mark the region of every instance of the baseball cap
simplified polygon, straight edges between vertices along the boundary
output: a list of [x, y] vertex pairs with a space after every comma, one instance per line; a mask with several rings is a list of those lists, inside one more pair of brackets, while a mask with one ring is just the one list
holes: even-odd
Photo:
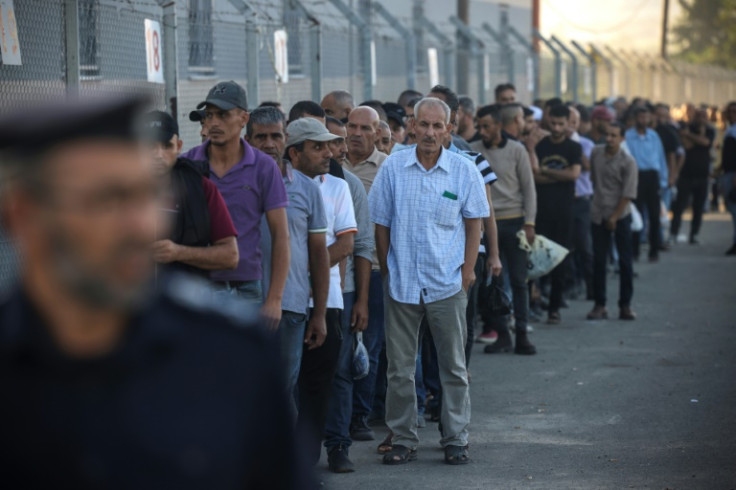
[[386, 114], [388, 120], [393, 120], [403, 127], [406, 126], [404, 118], [406, 117], [406, 112], [404, 108], [398, 104], [389, 102], [382, 105]]
[[213, 105], [223, 110], [230, 110], [237, 107], [243, 110], [247, 111], [247, 98], [245, 89], [234, 81], [229, 81], [216, 84], [209, 92], [205, 100], [196, 106], [197, 109], [202, 109], [208, 104]]
[[199, 122], [205, 118], [205, 111], [200, 109], [201, 110], [194, 110], [189, 113], [189, 120], [193, 122]]
[[168, 113], [161, 111], [152, 111], [144, 115], [142, 122], [143, 138], [150, 141], [167, 142], [175, 135], [179, 134], [178, 122]]
[[609, 122], [613, 121], [613, 116], [609, 110], [609, 109], [604, 106], [600, 105], [595, 107], [591, 113], [590, 118], [593, 119], [601, 119]]
[[305, 117], [292, 122], [286, 127], [287, 138], [286, 147], [292, 146], [308, 140], [322, 142], [331, 141], [342, 137], [333, 134], [319, 121], [313, 118]]

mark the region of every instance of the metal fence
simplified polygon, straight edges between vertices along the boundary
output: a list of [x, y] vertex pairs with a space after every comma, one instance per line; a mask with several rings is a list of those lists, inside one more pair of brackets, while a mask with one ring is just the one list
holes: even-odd
[[[199, 142], [199, 127], [187, 117], [217, 80], [234, 80], [247, 87], [251, 108], [261, 101], [276, 100], [286, 108], [303, 99], [319, 100], [325, 93], [339, 88], [352, 92], [358, 102], [368, 99], [393, 100], [407, 87], [425, 91], [436, 82], [463, 89], [480, 104], [492, 101], [495, 84], [512, 81], [522, 101], [556, 96], [587, 103], [612, 95], [641, 96], [674, 104], [686, 102], [717, 104], [736, 98], [736, 72], [669, 61], [649, 55], [546, 38], [537, 33], [522, 35], [529, 29], [510, 23], [503, 10], [497, 19], [473, 19], [472, 27], [466, 27], [450, 16], [445, 21], [432, 23], [424, 16], [422, 2], [415, 2], [411, 17], [395, 18], [382, 0], [15, 0], [14, 7], [22, 65], [0, 64], [0, 111], [4, 112], [28, 102], [75, 92], [84, 95], [98, 92], [145, 91], [151, 95], [154, 107], [175, 113], [187, 148]], [[162, 35], [157, 53], [163, 66], [164, 84], [148, 82], [145, 20], [158, 21]], [[0, 231], [0, 288], [10, 275], [16, 257]], [[287, 32], [287, 80], [278, 74], [279, 49], [275, 35], [278, 30]], [[457, 73], [457, 61], [460, 56], [468, 58], [467, 71]]]

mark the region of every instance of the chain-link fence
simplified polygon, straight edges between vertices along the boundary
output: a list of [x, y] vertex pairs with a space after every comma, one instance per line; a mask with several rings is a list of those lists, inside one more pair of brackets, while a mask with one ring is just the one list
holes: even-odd
[[[0, 111], [7, 111], [26, 103], [75, 91], [83, 96], [99, 92], [145, 91], [151, 95], [154, 107], [176, 113], [186, 148], [200, 142], [199, 126], [187, 117], [218, 80], [234, 80], [248, 89], [250, 108], [265, 100], [278, 101], [286, 111], [298, 100], [318, 100], [331, 90], [348, 90], [358, 103], [369, 98], [393, 102], [402, 91], [412, 86], [424, 93], [434, 82], [464, 89], [479, 104], [492, 102], [494, 86], [510, 81], [516, 85], [518, 98], [525, 102], [557, 96], [589, 104], [610, 96], [640, 96], [673, 104], [688, 102], [716, 105], [736, 98], [736, 72], [669, 61], [641, 54], [579, 46], [572, 43], [532, 37], [528, 26], [511, 24], [501, 14], [498, 19], [475, 19], [463, 34], [451, 19], [430, 22], [424, 15], [422, 3], [412, 4], [411, 15], [395, 15], [389, 2], [382, 0], [19, 0], [13, 1], [22, 65], [0, 64]], [[154, 49], [154, 58], [163, 65], [164, 83], [150, 82], [150, 41], [147, 21], [158, 23], [160, 38]], [[17, 259], [0, 234], [0, 288]], [[458, 72], [458, 55], [465, 51], [468, 58], [467, 69]], [[541, 40], [539, 54], [531, 48]]]

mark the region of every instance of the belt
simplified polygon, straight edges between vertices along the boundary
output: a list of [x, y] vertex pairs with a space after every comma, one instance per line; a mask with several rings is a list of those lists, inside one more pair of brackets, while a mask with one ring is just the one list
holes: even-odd
[[230, 288], [234, 289], [239, 287], [251, 281], [215, 281], [214, 284], [223, 288]]

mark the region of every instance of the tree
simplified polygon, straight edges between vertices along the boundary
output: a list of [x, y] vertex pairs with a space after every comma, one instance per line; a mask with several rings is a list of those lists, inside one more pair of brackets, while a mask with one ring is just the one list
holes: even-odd
[[685, 61], [712, 64], [729, 68], [736, 69], [736, 7], [736, 0], [678, 0], [683, 10], [683, 15], [672, 30], [675, 48], [677, 52], [676, 57]]

